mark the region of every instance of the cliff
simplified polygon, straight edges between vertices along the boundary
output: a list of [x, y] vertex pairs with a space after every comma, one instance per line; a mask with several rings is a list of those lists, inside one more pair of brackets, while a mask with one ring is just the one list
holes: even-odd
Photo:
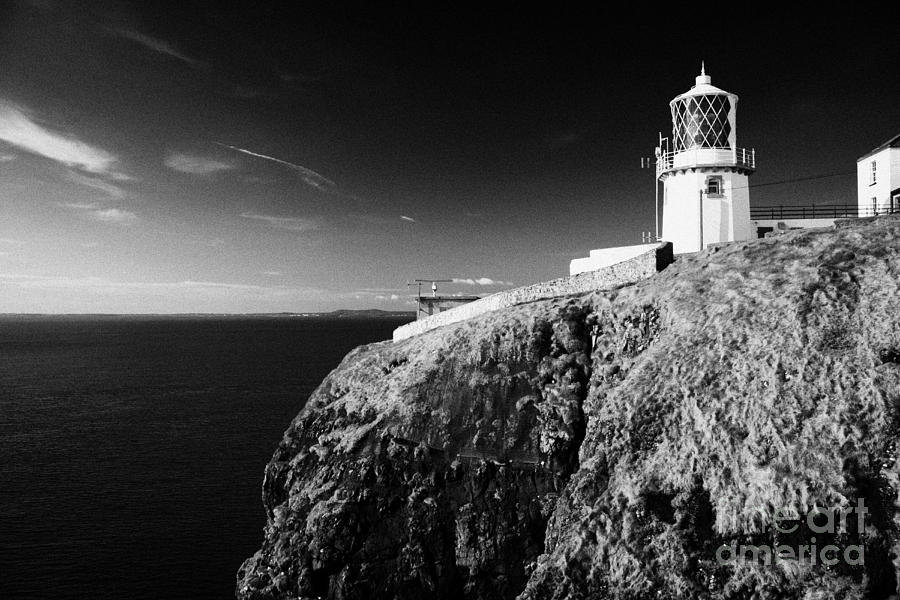
[[[246, 598], [517, 598], [664, 598], [887, 598], [897, 593], [898, 540], [896, 447], [900, 394], [900, 218], [855, 221], [835, 230], [810, 230], [730, 246], [682, 259], [652, 278], [620, 289], [528, 303], [398, 341], [356, 348], [323, 382], [288, 428], [265, 472], [262, 496], [268, 516], [262, 548], [238, 571], [237, 597]], [[729, 545], [794, 549], [768, 563], [760, 555], [731, 558], [720, 550]], [[866, 513], [838, 529], [821, 528], [821, 517], [864, 502]], [[824, 560], [802, 560], [795, 553], [814, 544], [831, 547]]]

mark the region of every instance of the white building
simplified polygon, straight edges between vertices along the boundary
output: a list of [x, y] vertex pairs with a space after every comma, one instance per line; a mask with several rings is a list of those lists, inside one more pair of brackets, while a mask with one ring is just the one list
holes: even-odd
[[[656, 150], [656, 178], [663, 185], [662, 230], [658, 240], [672, 243], [675, 254], [696, 252], [710, 244], [750, 239], [755, 236], [750, 219], [748, 176], [755, 170], [755, 151], [736, 146], [736, 112], [738, 97], [711, 85], [711, 78], [701, 66], [701, 72], [690, 90], [675, 97], [670, 103], [673, 131], [671, 140], [660, 136], [660, 145]], [[590, 251], [590, 256], [570, 261], [570, 275], [602, 268], [632, 258], [659, 246], [655, 243], [623, 247], [603, 248]]]
[[713, 86], [703, 67], [693, 87], [670, 102], [673, 127], [672, 138], [661, 138], [657, 152], [656, 174], [663, 187], [662, 225], [661, 238], [673, 243], [675, 254], [696, 252], [711, 244], [751, 239], [756, 236], [751, 232], [748, 177], [755, 169], [755, 151], [737, 147], [736, 130], [737, 96]]
[[900, 211], [900, 134], [857, 159], [858, 216], [867, 216]]

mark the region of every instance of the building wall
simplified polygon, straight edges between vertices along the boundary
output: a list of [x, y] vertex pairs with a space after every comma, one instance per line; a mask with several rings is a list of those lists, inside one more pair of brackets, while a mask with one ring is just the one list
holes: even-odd
[[696, 171], [686, 171], [688, 172], [671, 174], [664, 181], [663, 213], [661, 234], [663, 238], [673, 244], [674, 250], [677, 254], [699, 250], [699, 192], [706, 176]]
[[742, 241], [755, 238], [754, 230], [751, 226], [750, 213], [750, 193], [748, 175], [733, 173], [726, 181], [726, 186], [732, 200], [732, 209], [733, 227], [731, 241]]
[[[892, 204], [890, 194], [892, 190], [900, 187], [900, 148], [886, 148], [857, 162], [858, 207], [860, 216], [872, 215], [873, 198], [876, 198], [879, 210], [884, 210]], [[871, 184], [871, 166], [874, 161], [877, 166], [875, 183]]]
[[723, 193], [721, 197], [713, 197], [703, 194], [703, 241], [705, 245], [716, 243], [750, 239], [749, 189], [746, 175], [725, 170], [707, 169], [697, 169], [684, 172], [671, 173], [664, 181], [663, 219], [662, 238], [673, 243], [675, 253], [679, 254], [700, 251], [700, 190], [706, 190], [707, 177], [720, 176], [723, 182]]
[[623, 262], [604, 268], [550, 281], [500, 292], [475, 301], [402, 326], [393, 331], [393, 340], [398, 341], [449, 324], [469, 319], [488, 312], [524, 303], [542, 299], [582, 293], [611, 288], [645, 279], [669, 265], [673, 260], [672, 247], [670, 243], [655, 244], [649, 251]]
[[574, 259], [570, 263], [570, 275], [591, 271], [606, 267], [641, 255], [658, 247], [659, 243], [646, 244], [616, 247], [591, 250], [589, 257], [585, 258]]
[[891, 174], [890, 185], [892, 190], [895, 190], [900, 187], [900, 148], [890, 148], [890, 170]]

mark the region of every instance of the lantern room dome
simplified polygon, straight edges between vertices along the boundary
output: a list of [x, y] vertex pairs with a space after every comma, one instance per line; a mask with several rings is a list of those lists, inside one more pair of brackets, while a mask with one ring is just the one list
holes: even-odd
[[701, 66], [701, 73], [695, 79], [695, 85], [691, 87], [688, 91], [681, 94], [672, 99], [672, 103], [687, 97], [706, 95], [726, 95], [731, 96], [737, 99], [737, 95], [719, 88], [711, 84], [711, 77], [705, 73], [705, 64]]

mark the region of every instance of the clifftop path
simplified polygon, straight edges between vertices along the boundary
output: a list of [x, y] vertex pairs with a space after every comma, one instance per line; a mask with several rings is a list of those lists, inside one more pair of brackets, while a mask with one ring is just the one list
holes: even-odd
[[[443, 327], [396, 343], [384, 342], [355, 349], [320, 385], [286, 432], [265, 471], [263, 498], [268, 517], [262, 548], [238, 571], [238, 598], [562, 599], [888, 598], [898, 592], [898, 466], [896, 459], [900, 390], [900, 218], [853, 221], [835, 230], [807, 230], [730, 246], [683, 259], [649, 279], [620, 289], [533, 302]], [[818, 543], [865, 548], [864, 561], [816, 562], [717, 559], [717, 548], [735, 541], [757, 546], [804, 544], [804, 524], [791, 537], [768, 526], [780, 510], [843, 509], [862, 500], [867, 508], [864, 526], [820, 535]]]

